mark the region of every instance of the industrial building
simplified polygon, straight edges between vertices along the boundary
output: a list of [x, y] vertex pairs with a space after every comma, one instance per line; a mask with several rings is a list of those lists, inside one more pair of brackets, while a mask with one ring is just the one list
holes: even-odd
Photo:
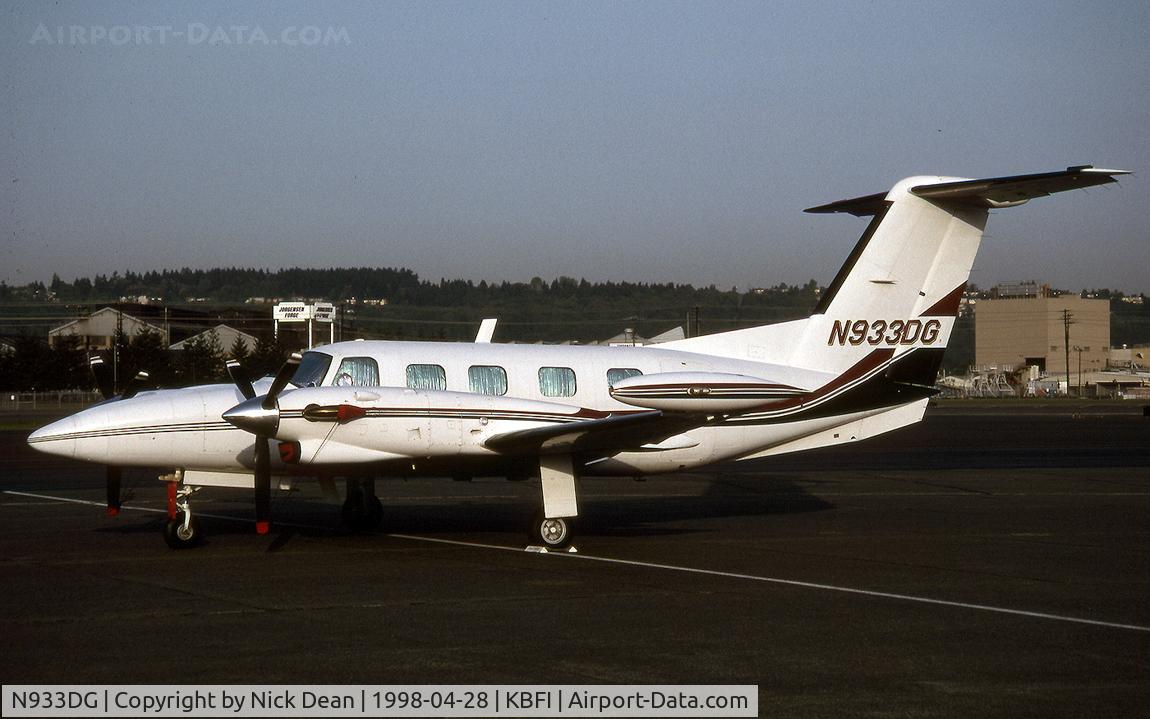
[[239, 339], [250, 353], [258, 342], [257, 336], [236, 327], [252, 328], [257, 332], [262, 325], [266, 333], [267, 320], [265, 313], [227, 311], [228, 323], [209, 324], [219, 316], [212, 313], [151, 305], [136, 304], [104, 307], [89, 314], [50, 329], [48, 333], [49, 345], [55, 347], [64, 338], [77, 338], [80, 346], [88, 350], [111, 350], [117, 332], [129, 339], [145, 332], [156, 333], [162, 344], [173, 350], [181, 350], [194, 338], [206, 337], [209, 332], [215, 332], [217, 341], [224, 350], [229, 349]]
[[1083, 299], [1075, 295], [1052, 296], [1049, 292], [1040, 292], [1036, 295], [979, 300], [975, 314], [975, 364], [980, 368], [994, 366], [1001, 368], [1037, 367], [1040, 374], [1066, 380], [1068, 370], [1071, 387], [1080, 384], [1079, 375], [1105, 370], [1110, 346], [1110, 309], [1108, 300]]
[[55, 347], [62, 337], [79, 337], [81, 346], [93, 350], [110, 350], [117, 332], [129, 337], [134, 336], [142, 332], [155, 332], [163, 339], [164, 345], [169, 343], [168, 326], [149, 322], [111, 307], [105, 307], [85, 317], [61, 325], [50, 330], [48, 334], [50, 346]]
[[1078, 394], [1093, 396], [1131, 396], [1150, 382], [1150, 374], [1145, 373], [1141, 348], [1112, 348], [1110, 334], [1110, 302], [1104, 299], [1085, 299], [1073, 294], [1055, 295], [1047, 285], [1027, 282], [1000, 285], [992, 290], [990, 299], [978, 299], [975, 311], [975, 378], [993, 378], [998, 382], [998, 393], [1033, 393]]
[[241, 331], [224, 324], [218, 324], [213, 328], [171, 345], [168, 349], [182, 351], [190, 344], [194, 342], [209, 342], [213, 339], [222, 350], [229, 351], [236, 346], [237, 342], [243, 346], [245, 353], [250, 354], [256, 349], [259, 340], [252, 335]]

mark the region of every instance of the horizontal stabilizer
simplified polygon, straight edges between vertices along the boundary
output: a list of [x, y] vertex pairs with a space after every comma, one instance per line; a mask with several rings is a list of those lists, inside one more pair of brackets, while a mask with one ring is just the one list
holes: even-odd
[[1003, 207], [1021, 204], [1033, 198], [1069, 190], [1116, 182], [1116, 175], [1131, 174], [1127, 171], [1119, 170], [1097, 169], [1090, 166], [1068, 167], [1065, 171], [915, 186], [909, 190], [914, 194], [928, 199], [977, 204], [992, 207]]
[[[914, 195], [936, 201], [993, 208], [1019, 205], [1033, 198], [1069, 190], [1116, 182], [1116, 176], [1131, 174], [1127, 171], [1094, 168], [1088, 165], [1070, 167], [1063, 171], [915, 185], [908, 190]], [[848, 213], [858, 216], [876, 215], [887, 203], [887, 192], [844, 200], [806, 209], [807, 213]]]
[[885, 206], [887, 191], [866, 196], [838, 201], [815, 207], [805, 209], [804, 212], [822, 214], [846, 212], [858, 216], [871, 216], [876, 214]]

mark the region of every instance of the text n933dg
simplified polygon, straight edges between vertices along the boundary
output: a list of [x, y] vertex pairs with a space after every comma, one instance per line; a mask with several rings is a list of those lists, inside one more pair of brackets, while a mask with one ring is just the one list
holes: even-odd
[[917, 344], [932, 345], [939, 341], [942, 328], [942, 322], [936, 319], [926, 320], [900, 320], [891, 321], [883, 320], [834, 320], [828, 340], [828, 345], [859, 345], [866, 344], [877, 346], [913, 345]]

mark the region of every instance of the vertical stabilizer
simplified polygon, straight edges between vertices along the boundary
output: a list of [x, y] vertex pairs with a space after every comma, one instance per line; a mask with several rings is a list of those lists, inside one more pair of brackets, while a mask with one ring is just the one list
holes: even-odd
[[887, 192], [836, 202], [806, 210], [813, 213], [848, 213], [872, 218], [864, 234], [808, 319], [699, 337], [663, 345], [669, 348], [796, 366], [839, 375], [878, 353], [887, 357], [887, 375], [901, 382], [932, 384], [944, 350], [949, 340], [990, 209], [1015, 206], [1051, 193], [1113, 182], [1126, 171], [1079, 166], [1056, 172], [974, 180], [933, 176], [909, 177]]
[[899, 182], [884, 198], [865, 207], [841, 203], [808, 210], [814, 212], [850, 211], [855, 214], [874, 213], [870, 224], [805, 325], [802, 337], [792, 348], [788, 363], [836, 373], [846, 370], [877, 349], [894, 349], [896, 356], [915, 349], [942, 350], [948, 342], [961, 299], [987, 221], [988, 207], [969, 204], [938, 203], [915, 195], [913, 187], [959, 181], [952, 178], [914, 177]]

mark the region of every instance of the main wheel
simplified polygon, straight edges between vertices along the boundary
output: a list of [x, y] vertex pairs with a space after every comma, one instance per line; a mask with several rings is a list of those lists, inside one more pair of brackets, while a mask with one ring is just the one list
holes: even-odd
[[371, 495], [367, 497], [364, 522], [366, 529], [373, 529], [378, 527], [382, 521], [384, 509], [381, 501], [376, 495]]
[[165, 541], [171, 549], [184, 549], [192, 547], [199, 543], [201, 536], [197, 520], [193, 517], [185, 528], [182, 516], [178, 516], [174, 519], [170, 519], [166, 522], [163, 533]]
[[381, 502], [376, 496], [368, 494], [357, 487], [350, 490], [341, 510], [341, 519], [343, 524], [354, 531], [366, 531], [378, 527], [383, 515], [383, 507]]
[[550, 549], [563, 549], [570, 546], [574, 536], [572, 518], [546, 518], [541, 511], [536, 514], [531, 526], [530, 537], [531, 541]]

